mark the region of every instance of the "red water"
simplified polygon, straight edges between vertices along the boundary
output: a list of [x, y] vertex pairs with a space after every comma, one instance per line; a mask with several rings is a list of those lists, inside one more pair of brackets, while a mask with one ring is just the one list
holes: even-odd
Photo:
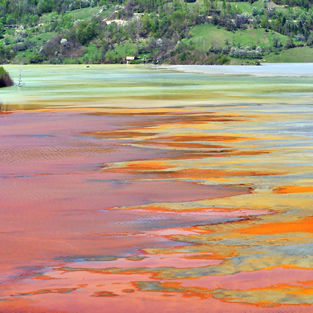
[[[273, 139], [219, 131], [226, 123], [237, 127], [260, 117], [224, 115], [211, 112], [165, 110], [133, 115], [130, 110], [119, 111], [55, 110], [31, 111], [0, 115], [0, 237], [1, 259], [0, 312], [51, 312], [55, 313], [100, 312], [211, 312], [312, 312], [313, 274], [305, 260], [299, 263], [296, 256], [286, 256], [284, 251], [275, 253], [275, 247], [287, 244], [306, 244], [310, 242], [312, 219], [294, 217], [292, 221], [282, 219], [283, 227], [275, 218], [278, 212], [272, 202], [275, 195], [292, 192], [292, 187], [279, 187], [261, 200], [255, 196], [255, 182], [288, 173], [287, 168], [255, 167], [245, 164], [238, 166], [238, 157], [243, 156], [265, 160], [272, 151], [266, 147], [254, 149], [258, 141]], [[290, 226], [292, 232], [305, 232], [297, 238], [288, 236]]]

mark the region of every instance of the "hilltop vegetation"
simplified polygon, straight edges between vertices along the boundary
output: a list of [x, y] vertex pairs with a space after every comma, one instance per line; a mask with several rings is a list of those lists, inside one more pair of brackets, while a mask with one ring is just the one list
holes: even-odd
[[[124, 63], [128, 58], [131, 63], [144, 63], [219, 64], [231, 63], [238, 64], [256, 63], [267, 59], [277, 62], [286, 60], [292, 62], [313, 61], [313, 0], [275, 0], [275, 2], [264, 0], [235, 1], [217, 0], [125, 0], [16, 0], [0, 0], [0, 63]], [[302, 51], [305, 51], [305, 59], [302, 60]]]

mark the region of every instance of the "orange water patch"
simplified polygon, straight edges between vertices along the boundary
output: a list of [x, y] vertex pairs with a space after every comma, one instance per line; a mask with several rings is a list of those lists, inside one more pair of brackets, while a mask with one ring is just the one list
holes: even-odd
[[160, 137], [157, 139], [176, 141], [180, 142], [199, 141], [205, 141], [224, 142], [236, 142], [246, 140], [256, 140], [256, 138], [244, 137], [237, 136], [207, 135], [196, 134], [194, 135], [188, 135], [170, 136]]
[[231, 155], [258, 155], [267, 154], [271, 152], [272, 151], [266, 150], [234, 150], [236, 151], [232, 151], [228, 154]]
[[237, 232], [242, 233], [250, 234], [267, 235], [282, 233], [298, 232], [302, 232], [313, 233], [313, 217], [308, 217], [302, 219], [298, 221], [278, 223], [270, 223], [247, 228], [238, 230]]
[[252, 156], [266, 154], [270, 153], [270, 151], [268, 150], [243, 150], [223, 149], [215, 149], [207, 151], [201, 150], [203, 151], [199, 152], [189, 150], [176, 150], [172, 152], [173, 154], [169, 151], [167, 156], [165, 157], [161, 157], [158, 159], [163, 160], [181, 160], [198, 159], [202, 159], [212, 157], [219, 157], [240, 156], [240, 155], [247, 156]]
[[298, 193], [313, 193], [313, 186], [280, 186], [282, 187], [275, 188], [274, 191], [275, 193], [280, 194]]
[[[147, 174], [154, 174], [159, 177], [168, 178], [206, 178], [229, 177], [242, 177], [259, 176], [263, 176], [282, 175], [282, 173], [269, 172], [247, 171], [230, 171], [219, 169], [208, 169], [192, 168], [174, 171], [153, 171], [158, 168], [158, 163], [150, 163], [143, 164], [143, 166], [139, 163], [128, 164], [124, 167], [112, 169], [109, 169], [109, 171], [118, 172], [123, 172], [134, 173], [138, 172], [145, 173], [149, 170], [151, 171]], [[166, 169], [166, 165], [162, 165], [161, 169]], [[149, 165], [152, 167], [149, 169]]]
[[38, 276], [34, 277], [34, 279], [43, 280], [54, 280], [55, 278], [44, 275], [36, 275]]
[[136, 162], [131, 163], [126, 163], [126, 165], [122, 167], [122, 169], [129, 170], [142, 171], [146, 171], [161, 170], [170, 168], [166, 161], [151, 160], [148, 161]]
[[149, 141], [148, 140], [144, 142], [138, 142], [137, 144], [151, 145], [156, 146], [164, 146], [178, 148], [185, 149], [200, 148], [207, 149], [226, 148], [228, 147], [220, 145], [216, 145], [197, 143], [193, 143], [189, 142], [187, 143], [171, 142], [167, 142]]
[[182, 178], [186, 177], [195, 178], [201, 178], [222, 177], [229, 177], [234, 176], [238, 177], [257, 176], [261, 176], [280, 175], [280, 173], [261, 172], [253, 171], [227, 171], [219, 169], [204, 169], [195, 168], [191, 169], [186, 169], [174, 172], [172, 175], [176, 178]]

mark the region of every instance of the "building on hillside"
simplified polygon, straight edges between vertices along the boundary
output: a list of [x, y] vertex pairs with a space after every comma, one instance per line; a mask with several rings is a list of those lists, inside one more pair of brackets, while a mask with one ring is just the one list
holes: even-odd
[[129, 62], [133, 61], [137, 58], [134, 56], [126, 56], [125, 60], [127, 65], [128, 63], [129, 65]]

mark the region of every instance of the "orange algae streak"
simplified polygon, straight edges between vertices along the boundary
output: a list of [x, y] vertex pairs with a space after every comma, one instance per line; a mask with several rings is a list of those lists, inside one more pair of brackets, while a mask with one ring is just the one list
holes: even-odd
[[168, 140], [176, 141], [180, 142], [199, 141], [212, 142], [210, 141], [217, 142], [234, 142], [246, 140], [256, 140], [256, 138], [248, 137], [232, 136], [212, 135], [211, 136], [207, 135], [200, 135], [194, 134], [196, 135], [188, 135], [172, 136], [160, 137], [157, 139]]
[[215, 145], [199, 143], [183, 142], [182, 143], [176, 142], [171, 142], [151, 141], [147, 141], [145, 142], [137, 142], [140, 144], [150, 145], [157, 146], [164, 146], [177, 148], [184, 149], [193, 149], [197, 148], [202, 149], [210, 149], [223, 148], [227, 148], [227, 147], [220, 145]]
[[[191, 178], [189, 179], [198, 178], [207, 178], [230, 177], [241, 177], [258, 176], [262, 176], [281, 175], [282, 173], [269, 172], [255, 171], [229, 171], [218, 169], [211, 169], [191, 168], [180, 170], [174, 170], [168, 171], [169, 167], [164, 164], [160, 164], [156, 162], [145, 162], [141, 163], [128, 163], [126, 166], [107, 170], [115, 172], [142, 173], [148, 173], [159, 177], [178, 178]], [[165, 170], [163, 171], [157, 171], [159, 170]]]
[[251, 234], [264, 235], [268, 235], [282, 233], [289, 233], [300, 232], [313, 233], [313, 217], [307, 217], [297, 221], [278, 223], [270, 223], [248, 228], [238, 230], [238, 232], [242, 233]]
[[128, 170], [139, 171], [148, 171], [161, 170], [168, 169], [171, 167], [164, 161], [153, 160], [149, 161], [145, 161], [139, 162], [128, 163], [123, 167], [118, 169]]
[[192, 169], [187, 169], [175, 172], [173, 176], [178, 178], [183, 177], [199, 178], [214, 177], [229, 177], [236, 176], [240, 177], [251, 176], [261, 176], [276, 175], [280, 175], [280, 173], [259, 172], [255, 171], [228, 171], [216, 169], [202, 169], [194, 168]]
[[313, 186], [280, 186], [282, 187], [275, 188], [274, 191], [275, 193], [279, 194], [283, 194], [300, 193], [313, 193]]

